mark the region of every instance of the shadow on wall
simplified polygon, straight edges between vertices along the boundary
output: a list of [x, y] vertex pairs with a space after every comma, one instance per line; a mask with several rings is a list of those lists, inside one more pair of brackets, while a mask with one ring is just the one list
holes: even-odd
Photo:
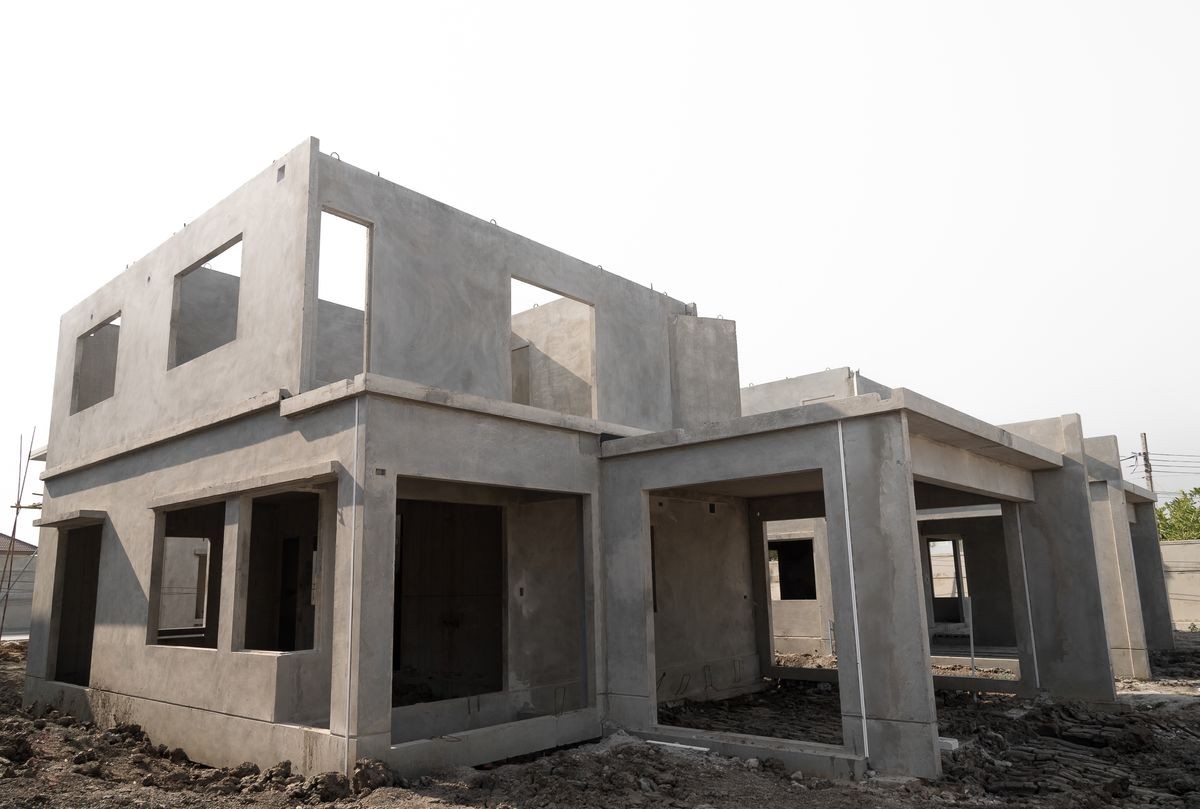
[[513, 388], [511, 401], [562, 413], [590, 418], [594, 416], [593, 399], [593, 387], [590, 381], [580, 376], [571, 369], [563, 365], [534, 345], [525, 341], [514, 333], [511, 355]]

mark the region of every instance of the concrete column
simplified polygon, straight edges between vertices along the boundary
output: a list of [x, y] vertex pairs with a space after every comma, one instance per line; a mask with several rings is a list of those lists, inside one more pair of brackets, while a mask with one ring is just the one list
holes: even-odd
[[916, 520], [906, 415], [892, 414], [842, 422], [840, 447], [844, 461], [844, 470], [828, 470], [825, 479], [830, 563], [838, 631], [838, 668], [843, 717], [843, 738], [850, 749], [867, 754], [872, 767], [882, 772], [895, 772], [934, 778], [940, 774], [938, 736]]
[[1028, 565], [1018, 503], [1006, 502], [1001, 504], [1003, 533], [1011, 599], [1011, 605], [1018, 660], [1020, 667], [1020, 680], [1024, 694], [1035, 694], [1041, 687], [1041, 680], [1037, 657], [1036, 629], [1033, 622], [1029, 584]]
[[53, 657], [57, 646], [58, 624], [58, 603], [61, 599], [60, 588], [63, 573], [62, 548], [65, 543], [65, 531], [53, 528], [40, 528], [39, 533], [37, 571], [34, 584], [30, 633], [28, 648], [26, 674], [30, 677], [49, 679], [53, 676]]
[[252, 507], [252, 499], [248, 497], [231, 497], [226, 502], [223, 541], [220, 610], [221, 619], [218, 628], [218, 649], [224, 653], [244, 649], [248, 566], [248, 553]]
[[826, 519], [815, 517], [812, 521], [813, 531], [813, 544], [814, 566], [816, 574], [816, 593], [821, 619], [822, 653], [834, 654], [834, 635], [831, 625], [834, 621], [833, 597], [829, 572], [829, 545]]
[[391, 682], [395, 547], [395, 475], [370, 465], [360, 430], [358, 476], [353, 469], [342, 470], [338, 491], [338, 519], [334, 555], [334, 597], [332, 613], [330, 733], [347, 738], [346, 768], [363, 756], [384, 757], [391, 742]]
[[1170, 650], [1174, 648], [1174, 633], [1159, 536], [1155, 516], [1155, 504], [1150, 502], [1130, 503], [1133, 520], [1129, 525], [1146, 641], [1150, 650]]
[[1052, 419], [1007, 426], [1009, 430], [1063, 453], [1063, 468], [1033, 473], [1035, 502], [1004, 505], [1005, 516], [1016, 525], [1006, 529], [1006, 537], [1015, 532], [1024, 555], [1024, 569], [1032, 637], [1021, 640], [1022, 621], [1017, 622], [1019, 644], [1032, 641], [1040, 687], [1055, 696], [1106, 701], [1116, 700], [1104, 615], [1104, 601], [1093, 534], [1087, 472], [1083, 457], [1083, 437], [1080, 418], [1074, 414]]
[[646, 729], [657, 722], [655, 673], [652, 665], [654, 650], [654, 616], [652, 606], [652, 581], [648, 500], [638, 480], [626, 470], [614, 465], [601, 465], [601, 523], [603, 527], [602, 557], [604, 561], [604, 631], [605, 635], [604, 688], [599, 696], [608, 724], [628, 729]]
[[1089, 477], [1089, 491], [1096, 554], [1105, 606], [1105, 617], [1114, 674], [1119, 677], [1145, 679], [1150, 676], [1149, 664], [1137, 577], [1117, 442], [1114, 436], [1085, 438], [1083, 445]]

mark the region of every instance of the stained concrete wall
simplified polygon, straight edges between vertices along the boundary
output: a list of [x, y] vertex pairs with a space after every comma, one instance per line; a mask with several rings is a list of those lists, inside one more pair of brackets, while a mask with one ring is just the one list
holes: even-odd
[[518, 382], [515, 377], [512, 385], [513, 401], [573, 415], [593, 418], [596, 404], [595, 343], [595, 315], [593, 307], [567, 298], [561, 298], [512, 316], [512, 334], [525, 344], [523, 359], [524, 378]]
[[[305, 256], [308, 248], [309, 162], [316, 153], [308, 140], [273, 163], [267, 169], [68, 311], [61, 319], [46, 470], [190, 421], [201, 415], [236, 406], [258, 393], [280, 389], [299, 390]], [[243, 233], [243, 268], [239, 292], [237, 339], [168, 371], [176, 275]], [[113, 397], [72, 415], [72, 385], [77, 337], [119, 312], [122, 318]], [[277, 179], [280, 166], [287, 166], [283, 180]]]
[[741, 412], [736, 334], [736, 323], [727, 320], [678, 315], [671, 318], [670, 345], [674, 410], [673, 424], [677, 427], [692, 427], [739, 417]]
[[847, 367], [843, 367], [751, 386], [741, 389], [741, 411], [744, 416], [795, 407], [819, 401], [846, 398], [873, 392], [884, 398], [891, 396], [891, 389], [867, 378]]
[[[370, 368], [375, 373], [451, 390], [508, 400], [511, 394], [510, 325], [511, 277], [594, 306], [598, 419], [653, 430], [673, 427], [668, 318], [689, 313], [682, 302], [619, 277], [323, 154], [318, 161], [310, 220], [325, 208], [371, 224]], [[315, 386], [311, 368], [304, 388]], [[317, 272], [311, 248], [309, 274]], [[309, 310], [315, 305], [315, 290], [310, 289]], [[311, 335], [305, 338], [311, 352]]]
[[702, 700], [721, 699], [761, 687], [755, 632], [745, 500], [735, 499], [687, 499], [651, 494], [649, 506], [650, 524], [653, 538], [654, 626], [657, 698], [660, 702], [684, 698]]
[[1175, 630], [1192, 631], [1192, 625], [1200, 626], [1200, 539], [1187, 541], [1170, 541], [1161, 543], [1161, 554], [1165, 570], [1166, 585], [1170, 600], [1170, 613]]

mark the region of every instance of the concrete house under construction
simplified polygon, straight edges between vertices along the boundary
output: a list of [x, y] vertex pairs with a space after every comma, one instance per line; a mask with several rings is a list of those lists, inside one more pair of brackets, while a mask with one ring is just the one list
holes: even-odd
[[[973, 678], [934, 676], [933, 661], [977, 655], [1004, 662], [1014, 678], [987, 687], [1112, 701], [1114, 676], [1147, 676], [1148, 650], [1172, 644], [1151, 493], [1122, 480], [1115, 439], [1085, 437], [1077, 415], [998, 427], [842, 368], [740, 390], [734, 323], [560, 253], [320, 153], [309, 139], [65, 314], [61, 323], [25, 699], [105, 722], [136, 721], [159, 741], [212, 765], [292, 760], [299, 771], [347, 770], [358, 757], [381, 758], [405, 773], [487, 762], [599, 737], [613, 730], [784, 761], [805, 771], [852, 778], [868, 769], [933, 777], [941, 771], [934, 688], [979, 688]], [[659, 705], [743, 694], [779, 678], [836, 679], [841, 699], [841, 743], [711, 732], [659, 722]], [[832, 660], [823, 668], [794, 663], [801, 652]], [[514, 313], [514, 299], [540, 303]]]

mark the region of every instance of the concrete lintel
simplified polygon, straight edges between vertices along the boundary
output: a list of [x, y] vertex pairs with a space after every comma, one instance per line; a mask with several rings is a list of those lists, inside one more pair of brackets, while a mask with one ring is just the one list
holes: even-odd
[[1030, 501], [1034, 499], [1034, 486], [1031, 471], [981, 455], [969, 450], [935, 441], [922, 435], [911, 435], [910, 440], [914, 480], [931, 483], [1006, 500]]
[[918, 522], [980, 518], [991, 517], [1002, 518], [1002, 510], [1000, 505], [985, 504], [981, 505], [923, 509], [917, 511]]
[[240, 480], [220, 483], [205, 487], [162, 495], [151, 500], [147, 506], [152, 509], [158, 509], [184, 505], [191, 506], [224, 499], [231, 494], [245, 494], [271, 488], [336, 481], [342, 469], [342, 465], [334, 460], [321, 463], [284, 469]]
[[724, 755], [741, 758], [775, 758], [783, 762], [787, 768], [822, 777], [855, 780], [861, 779], [866, 771], [865, 759], [842, 746], [733, 733], [695, 730], [681, 727], [657, 725], [650, 729], [631, 731], [635, 735], [649, 741], [660, 741], [706, 748]]
[[32, 461], [45, 462], [47, 457], [48, 445], [43, 445], [33, 449], [30, 454], [29, 459]]
[[346, 399], [370, 394], [475, 412], [507, 419], [534, 423], [565, 430], [601, 435], [608, 434], [631, 436], [646, 434], [646, 430], [547, 410], [472, 394], [460, 393], [417, 383], [364, 372], [351, 379], [333, 383], [285, 400], [281, 405], [280, 412], [282, 416], [291, 418]]
[[107, 516], [107, 512], [100, 510], [73, 510], [56, 515], [45, 515], [33, 522], [34, 527], [65, 529], [103, 523]]
[[75, 461], [47, 469], [40, 475], [40, 479], [47, 480], [70, 473], [158, 444], [212, 427], [223, 422], [243, 417], [277, 405], [284, 397], [284, 391], [274, 390], [255, 395], [234, 406], [217, 409], [177, 424], [167, 429], [148, 434], [102, 450]]

